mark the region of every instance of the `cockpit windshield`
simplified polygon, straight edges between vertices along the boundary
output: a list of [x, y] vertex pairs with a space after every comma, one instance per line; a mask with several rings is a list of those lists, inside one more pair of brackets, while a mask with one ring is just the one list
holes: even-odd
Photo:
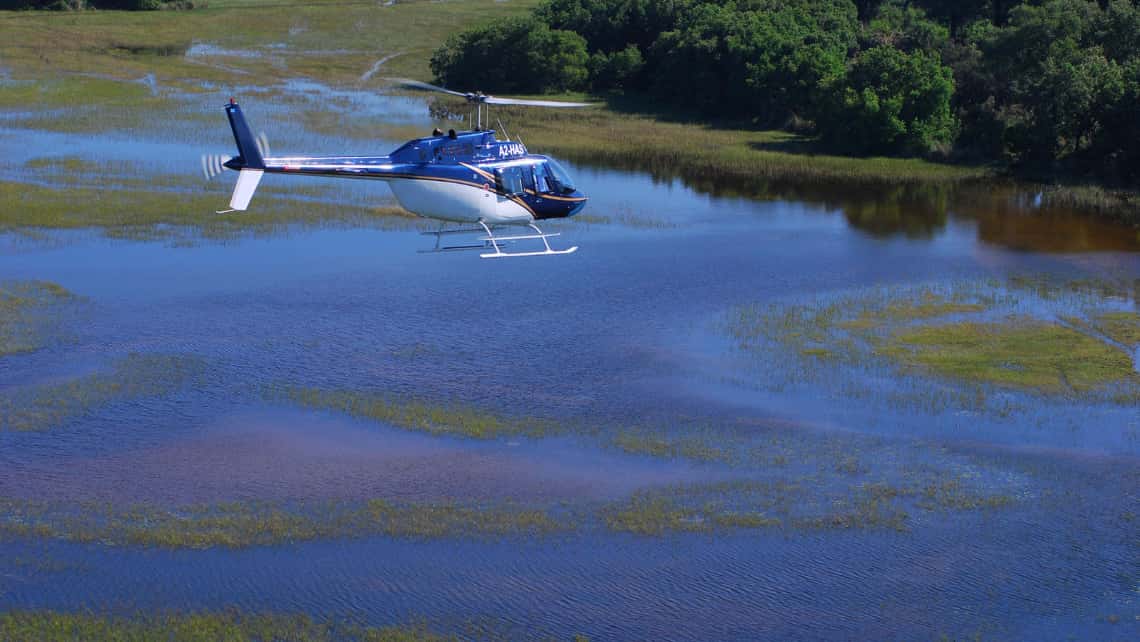
[[574, 184], [567, 171], [552, 159], [548, 159], [545, 163], [548, 175], [547, 179], [550, 184], [551, 191], [556, 192], [569, 193], [575, 190]]

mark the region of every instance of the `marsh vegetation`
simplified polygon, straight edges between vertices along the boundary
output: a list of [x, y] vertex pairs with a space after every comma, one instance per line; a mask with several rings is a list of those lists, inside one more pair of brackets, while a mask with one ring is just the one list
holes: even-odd
[[319, 621], [305, 614], [252, 614], [237, 611], [117, 615], [30, 610], [0, 611], [0, 637], [15, 642], [72, 642], [76, 640], [165, 640], [171, 642], [215, 642], [219, 640], [239, 640], [263, 642], [286, 640], [301, 642], [442, 642], [459, 638], [435, 634], [422, 625], [383, 627], [368, 627], [347, 622]]
[[53, 325], [53, 313], [60, 306], [73, 301], [75, 296], [60, 285], [46, 281], [0, 282], [0, 356], [33, 351], [41, 347], [47, 339]]
[[204, 362], [194, 357], [147, 354], [132, 354], [115, 363], [113, 369], [56, 383], [28, 386], [0, 393], [0, 431], [41, 431], [54, 429], [110, 402], [162, 395], [193, 383], [204, 372]]
[[1005, 282], [966, 282], [926, 287], [883, 288], [820, 298], [806, 303], [742, 306], [729, 316], [725, 329], [743, 350], [762, 356], [773, 345], [800, 361], [804, 375], [828, 364], [856, 367], [886, 366], [902, 372], [945, 378], [960, 385], [965, 395], [984, 395], [984, 386], [995, 385], [1044, 395], [1098, 398], [1109, 396], [1130, 404], [1140, 380], [1129, 348], [1135, 313], [1126, 310], [1132, 295], [1127, 284], [1060, 282], [1021, 277]]
[[418, 539], [455, 538], [491, 539], [507, 537], [540, 537], [573, 530], [575, 523], [554, 517], [545, 510], [504, 503], [500, 505], [462, 505], [457, 503], [409, 504], [376, 499], [365, 502], [237, 502], [170, 507], [145, 504], [117, 505], [103, 502], [63, 503], [0, 498], [6, 516], [0, 522], [0, 533], [9, 537], [51, 539], [116, 546], [204, 549], [216, 547], [239, 548], [288, 544], [321, 539], [384, 537]]

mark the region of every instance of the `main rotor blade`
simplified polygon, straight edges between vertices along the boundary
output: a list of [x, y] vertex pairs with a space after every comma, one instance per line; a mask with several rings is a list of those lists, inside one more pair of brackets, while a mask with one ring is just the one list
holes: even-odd
[[508, 105], [541, 106], [543, 107], [566, 108], [575, 108], [595, 106], [595, 103], [588, 103], [570, 102], [546, 100], [536, 100], [505, 98], [488, 96], [482, 101], [489, 104]]
[[424, 82], [411, 79], [401, 78], [390, 78], [390, 80], [407, 87], [431, 91], [436, 91], [466, 98], [468, 95], [464, 93], [451, 90]]

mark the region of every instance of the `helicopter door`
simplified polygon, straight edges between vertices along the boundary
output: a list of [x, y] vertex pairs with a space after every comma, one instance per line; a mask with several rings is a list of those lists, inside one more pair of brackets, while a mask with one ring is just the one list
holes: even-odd
[[522, 168], [518, 167], [508, 167], [506, 168], [497, 168], [495, 172], [497, 187], [500, 191], [509, 196], [516, 196], [524, 193], [522, 172]]
[[541, 163], [534, 166], [534, 178], [536, 185], [536, 192], [540, 193], [552, 193], [555, 191], [551, 188], [545, 163]]

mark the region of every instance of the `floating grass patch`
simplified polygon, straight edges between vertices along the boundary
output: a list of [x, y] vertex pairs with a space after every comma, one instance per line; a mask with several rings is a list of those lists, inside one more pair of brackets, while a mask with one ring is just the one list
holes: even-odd
[[604, 445], [631, 454], [667, 459], [677, 458], [734, 465], [745, 463], [770, 463], [782, 451], [771, 444], [759, 444], [749, 435], [710, 423], [674, 422], [668, 428], [661, 426], [626, 427], [605, 431], [579, 421], [553, 421], [545, 418], [504, 416], [468, 406], [436, 404], [420, 400], [403, 400], [380, 393], [316, 388], [270, 386], [263, 389], [263, 397], [270, 401], [285, 402], [307, 408], [332, 411], [381, 422], [399, 428], [441, 436], [454, 436], [481, 439], [493, 439], [511, 436], [538, 438], [569, 434], [601, 439]]
[[485, 505], [463, 505], [455, 503], [405, 504], [376, 499], [361, 503], [327, 502], [292, 503], [280, 502], [236, 502], [167, 508], [144, 504], [119, 507], [101, 503], [66, 504], [0, 499], [0, 534], [21, 538], [35, 537], [118, 546], [145, 546], [199, 549], [217, 547], [240, 548], [325, 539], [373, 536], [418, 539], [453, 537], [498, 538], [517, 536], [537, 537], [573, 530], [575, 523], [541, 509], [507, 504]]
[[[917, 406], [934, 413], [951, 409], [992, 412], [1004, 417], [1027, 407], [1008, 395], [988, 395], [987, 388], [995, 386], [1032, 393], [1129, 404], [1140, 389], [1131, 356], [1116, 344], [1135, 345], [1140, 334], [1136, 313], [1119, 309], [1133, 295], [1127, 283], [1096, 279], [1059, 281], [1045, 277], [1018, 277], [1010, 282], [978, 281], [929, 286], [886, 287], [825, 296], [806, 302], [743, 305], [728, 313], [723, 329], [744, 353], [769, 364], [778, 359], [777, 376], [765, 375], [777, 386], [825, 381], [846, 396], [872, 396], [893, 406]], [[937, 377], [950, 386], [928, 386], [918, 391], [897, 388], [871, 393], [864, 374], [884, 370]]]
[[18, 282], [0, 283], [0, 356], [33, 351], [39, 348], [44, 342], [52, 324], [51, 313], [59, 305], [71, 301], [75, 298], [68, 290], [57, 284], [45, 281]]
[[0, 431], [39, 431], [57, 427], [69, 420], [83, 415], [104, 404], [117, 400], [161, 395], [181, 387], [204, 371], [204, 364], [195, 357], [133, 354], [118, 362], [111, 372], [94, 374], [61, 383], [18, 389], [0, 396]]
[[830, 475], [809, 475], [787, 480], [737, 480], [706, 484], [679, 485], [639, 492], [627, 500], [606, 506], [600, 513], [605, 526], [611, 530], [649, 536], [680, 532], [715, 532], [728, 530], [777, 528], [800, 531], [866, 529], [908, 530], [912, 513], [990, 510], [1011, 506], [1014, 502], [1011, 495], [985, 492], [975, 481], [949, 471], [925, 469], [910, 473], [895, 481], [849, 481]]
[[781, 305], [752, 304], [738, 307], [729, 313], [725, 330], [742, 349], [762, 353], [774, 345], [799, 356], [808, 365], [824, 362], [859, 363], [865, 360], [872, 346], [878, 344], [887, 330], [916, 322], [939, 318], [978, 314], [988, 311], [996, 302], [994, 297], [976, 288], [962, 286], [962, 289], [878, 289], [801, 304]]
[[318, 621], [307, 615], [256, 614], [234, 611], [151, 614], [140, 614], [129, 616], [49, 611], [30, 611], [13, 610], [0, 613], [0, 638], [14, 642], [73, 642], [77, 640], [115, 640], [128, 641], [161, 640], [165, 642], [216, 642], [222, 640], [240, 640], [250, 642], [269, 642], [279, 640], [314, 642], [439, 642], [459, 639], [434, 633], [421, 625], [402, 627], [366, 627], [346, 622]]
[[1140, 313], [1119, 311], [1103, 313], [1095, 316], [1093, 322], [1096, 328], [1113, 340], [1124, 345], [1133, 346], [1140, 346]]
[[1028, 292], [1045, 301], [1053, 301], [1069, 299], [1086, 303], [1102, 303], [1107, 300], [1118, 300], [1122, 301], [1135, 300], [1137, 293], [1135, 281], [1125, 276], [1110, 276], [1062, 279], [1046, 274], [1018, 274], [1010, 276], [1004, 283], [993, 283], [994, 286], [1003, 286], [1011, 291]]
[[616, 431], [610, 439], [611, 445], [626, 453], [651, 456], [661, 458], [682, 458], [700, 461], [713, 461], [727, 463], [734, 463], [740, 460], [743, 448], [742, 444], [736, 443], [718, 446], [711, 435], [689, 433], [675, 434], [660, 430], [630, 428]]
[[1085, 391], [1130, 377], [1134, 374], [1131, 358], [1121, 350], [1071, 328], [1026, 318], [1015, 318], [999, 323], [958, 323], [934, 325], [898, 331], [879, 352], [906, 366], [922, 366], [937, 374], [969, 382], [981, 382], [1030, 388], [1046, 392]]
[[561, 432], [560, 425], [549, 420], [534, 418], [507, 418], [468, 407], [439, 405], [421, 401], [399, 401], [379, 394], [345, 390], [332, 390], [313, 388], [286, 387], [282, 388], [268, 388], [263, 392], [268, 399], [284, 401], [308, 408], [336, 411], [389, 424], [400, 428], [438, 435], [449, 435], [485, 439], [514, 435], [538, 437]]

